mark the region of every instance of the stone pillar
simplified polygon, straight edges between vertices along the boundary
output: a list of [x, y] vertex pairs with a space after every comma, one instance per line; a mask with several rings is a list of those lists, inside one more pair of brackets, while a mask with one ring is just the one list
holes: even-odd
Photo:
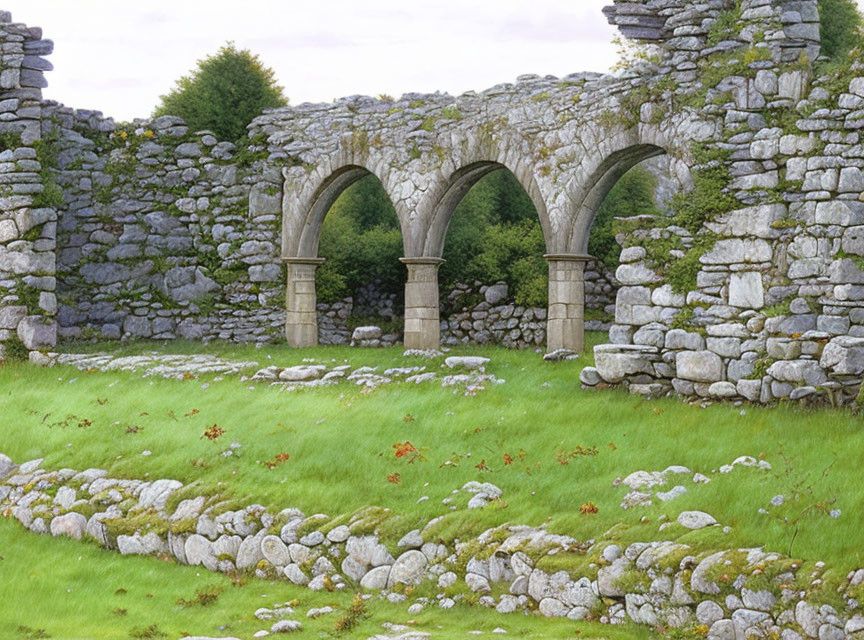
[[399, 258], [407, 266], [408, 272], [405, 291], [404, 343], [405, 349], [418, 349], [427, 350], [439, 348], [440, 339], [439, 292], [437, 271], [444, 260], [439, 258], [420, 257], [418, 258]]
[[591, 260], [591, 256], [575, 254], [549, 254], [544, 256], [549, 265], [549, 305], [547, 319], [547, 351], [551, 352], [561, 349], [568, 349], [578, 353], [582, 351], [584, 344], [584, 271], [585, 263]]
[[317, 301], [315, 283], [315, 275], [317, 267], [324, 263], [324, 258], [282, 258], [287, 267], [286, 309], [286, 338], [290, 347], [297, 348], [312, 347], [318, 344]]

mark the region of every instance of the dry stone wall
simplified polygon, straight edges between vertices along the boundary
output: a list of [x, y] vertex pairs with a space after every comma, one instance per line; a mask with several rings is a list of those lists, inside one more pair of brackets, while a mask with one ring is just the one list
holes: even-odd
[[62, 188], [65, 203], [59, 221], [58, 282], [60, 335], [64, 338], [221, 339], [264, 342], [277, 337], [284, 323], [284, 273], [278, 251], [281, 177], [278, 169], [254, 158], [254, 151], [237, 149], [232, 143], [220, 142], [209, 132], [191, 132], [180, 118], [165, 117], [119, 126], [95, 112], [73, 110], [53, 103], [44, 104], [43, 129], [57, 149], [56, 183]]
[[55, 254], [57, 213], [44, 181], [45, 158], [41, 144], [41, 89], [47, 85], [43, 73], [53, 67], [43, 56], [51, 54], [53, 43], [42, 38], [42, 30], [11, 22], [10, 12], [0, 11], [0, 150], [0, 359], [53, 346], [56, 340]]
[[[760, 549], [704, 550], [676, 538], [693, 531], [716, 529], [712, 539], [721, 541], [729, 531], [706, 512], [684, 511], [664, 525], [671, 539], [635, 542], [622, 547], [611, 538], [583, 541], [538, 527], [505, 524], [464, 541], [442, 538], [439, 517], [390, 541], [378, 536], [382, 510], [373, 507], [335, 521], [323, 514], [308, 516], [294, 507], [275, 512], [257, 504], [234, 509], [218, 497], [197, 495], [192, 487], [172, 479], [143, 480], [112, 478], [105, 469], [46, 470], [39, 459], [17, 464], [0, 453], [0, 508], [33, 534], [93, 541], [103, 548], [125, 555], [154, 556], [163, 560], [228, 574], [253, 574], [262, 579], [283, 580], [317, 591], [349, 589], [379, 593], [393, 603], [405, 603], [411, 616], [429, 607], [452, 608], [459, 602], [475, 602], [503, 614], [534, 614], [609, 624], [636, 623], [666, 635], [694, 634], [714, 640], [755, 637], [800, 640], [806, 638], [857, 639], [864, 633], [864, 621], [859, 604], [864, 586], [864, 570], [851, 571], [843, 580], [822, 563], [808, 564]], [[501, 489], [490, 483], [469, 482], [446, 499], [467, 502], [467, 510], [490, 508], [503, 497]], [[293, 612], [290, 607], [282, 612], [261, 608], [255, 614], [262, 621]]]

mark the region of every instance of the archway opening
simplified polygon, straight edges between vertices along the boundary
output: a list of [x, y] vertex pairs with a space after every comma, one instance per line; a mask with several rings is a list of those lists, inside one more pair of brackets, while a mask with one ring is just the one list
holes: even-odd
[[439, 271], [442, 344], [451, 345], [474, 343], [503, 345], [517, 348], [538, 347], [546, 341], [545, 324], [548, 293], [548, 268], [545, 260], [546, 246], [540, 215], [534, 201], [513, 173], [499, 164], [486, 163], [466, 168], [455, 176], [451, 187], [441, 202], [436, 216], [439, 228], [433, 230], [433, 246], [445, 261]]
[[288, 258], [288, 276], [286, 334], [289, 344], [296, 346], [310, 346], [314, 344], [347, 344], [351, 341], [356, 328], [374, 323], [380, 330], [363, 332], [362, 344], [393, 344], [401, 339], [404, 269], [399, 261], [403, 251], [402, 236], [398, 218], [389, 197], [377, 177], [363, 167], [347, 166], [335, 172], [322, 183], [313, 197], [302, 226], [295, 229], [298, 249], [296, 258]]
[[371, 332], [367, 340], [379, 340], [386, 344], [401, 340], [403, 321], [405, 269], [398, 259], [403, 255], [403, 244], [399, 221], [391, 201], [377, 177], [368, 172], [362, 172], [349, 184], [343, 187], [326, 212], [321, 229], [317, 255], [325, 261], [316, 270], [316, 285], [318, 304], [318, 340], [320, 344], [345, 344], [350, 342], [355, 327], [373, 325], [382, 329], [378, 338]]

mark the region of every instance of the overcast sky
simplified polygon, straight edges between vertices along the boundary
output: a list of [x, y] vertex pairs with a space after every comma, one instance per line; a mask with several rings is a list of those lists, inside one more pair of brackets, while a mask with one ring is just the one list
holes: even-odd
[[355, 93], [370, 95], [441, 91], [457, 94], [470, 89], [481, 90], [525, 73], [564, 75], [577, 71], [608, 71], [616, 56], [612, 31], [600, 11], [610, 0], [248, 0], [239, 3], [220, 0], [149, 0], [140, 3], [121, 0], [5, 0], [1, 7], [12, 11], [14, 20], [43, 28], [45, 36], [56, 41], [45, 96], [74, 107], [98, 109], [122, 121], [149, 115], [159, 98], [200, 59], [230, 40], [261, 55], [263, 62], [274, 69], [291, 102], [326, 101]]
[[266, 65], [272, 67], [291, 102], [330, 101], [344, 95], [444, 91], [457, 94], [470, 89], [481, 90], [524, 73], [565, 75], [580, 70], [608, 71], [615, 58], [615, 49], [610, 43], [613, 33], [600, 11], [608, 0], [364, 0], [247, 0], [243, 2], [188, 0], [133, 2], [113, 0], [6, 0], [1, 7], [13, 12], [13, 20], [44, 28], [44, 36], [55, 41], [54, 70], [46, 75], [50, 84], [44, 96], [78, 108], [94, 108], [122, 120], [148, 115], [163, 94], [202, 57], [214, 52], [229, 39], [259, 54]]

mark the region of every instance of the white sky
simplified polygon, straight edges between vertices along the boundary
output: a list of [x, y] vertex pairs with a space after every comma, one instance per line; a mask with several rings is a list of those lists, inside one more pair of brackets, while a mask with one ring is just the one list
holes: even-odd
[[259, 54], [265, 64], [273, 68], [291, 102], [328, 101], [345, 95], [444, 91], [457, 94], [470, 89], [481, 90], [524, 73], [564, 75], [581, 70], [607, 71], [615, 58], [615, 49], [610, 43], [613, 32], [600, 11], [608, 0], [301, 0], [249, 0], [242, 2], [187, 0], [132, 2], [126, 0], [6, 0], [1, 7], [12, 12], [14, 21], [44, 28], [44, 36], [55, 41], [55, 51], [49, 58], [56, 68], [47, 74], [49, 86], [42, 95], [74, 107], [98, 109], [122, 121], [148, 115], [162, 95], [202, 57], [214, 52], [229, 39]]
[[1, 7], [12, 12], [14, 20], [43, 28], [45, 36], [55, 41], [55, 52], [49, 57], [56, 69], [47, 74], [49, 86], [44, 95], [73, 107], [97, 109], [122, 121], [149, 115], [159, 98], [202, 57], [212, 53], [229, 40], [260, 55], [264, 63], [274, 69], [291, 102], [329, 101], [345, 95], [445, 91], [455, 95], [469, 89], [481, 90], [524, 73], [564, 75], [577, 71], [608, 71], [616, 56], [612, 30], [600, 11], [610, 0], [250, 0], [241, 3], [218, 0], [149, 0], [139, 3], [126, 0], [6, 0]]

